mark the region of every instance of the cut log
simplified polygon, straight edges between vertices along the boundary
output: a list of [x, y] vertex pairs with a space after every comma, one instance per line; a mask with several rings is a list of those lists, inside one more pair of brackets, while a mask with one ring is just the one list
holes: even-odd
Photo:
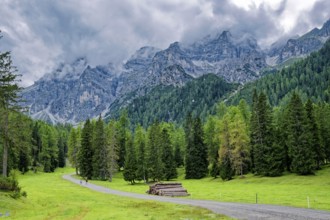
[[189, 195], [186, 189], [183, 188], [181, 183], [157, 183], [149, 186], [149, 190], [148, 193], [150, 194], [164, 196], [172, 196], [170, 197], [177, 196], [187, 196]]

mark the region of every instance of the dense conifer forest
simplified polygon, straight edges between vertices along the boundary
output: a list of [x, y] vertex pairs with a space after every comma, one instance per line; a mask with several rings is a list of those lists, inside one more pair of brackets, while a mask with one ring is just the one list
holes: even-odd
[[[174, 179], [178, 176], [176, 167], [185, 167], [185, 179], [199, 179], [209, 175], [227, 180], [232, 179], [234, 175], [242, 176], [250, 172], [262, 176], [279, 176], [286, 172], [296, 173], [300, 175], [312, 174], [330, 161], [330, 107], [329, 103], [330, 41], [320, 51], [312, 54], [307, 58], [253, 83], [249, 83], [232, 96], [228, 95], [239, 86], [229, 84], [212, 74], [205, 75], [181, 88], [163, 87], [156, 88], [153, 93], [135, 100], [123, 111], [118, 119], [113, 119], [107, 123], [100, 117], [96, 120], [87, 120], [79, 126], [61, 125], [53, 126], [40, 121], [34, 121], [22, 113], [17, 103], [19, 89], [15, 81], [15, 69], [5, 62], [11, 54], [1, 54], [0, 65], [5, 81], [0, 84], [1, 102], [1, 137], [0, 141], [2, 178], [6, 178], [10, 171], [16, 169], [23, 173], [28, 172], [52, 172], [58, 167], [65, 167], [67, 158], [76, 171], [84, 179], [112, 180], [113, 175], [117, 172], [123, 172], [124, 179], [132, 184], [138, 181], [157, 181]], [[226, 102], [222, 101], [214, 105], [222, 97], [230, 97]]]

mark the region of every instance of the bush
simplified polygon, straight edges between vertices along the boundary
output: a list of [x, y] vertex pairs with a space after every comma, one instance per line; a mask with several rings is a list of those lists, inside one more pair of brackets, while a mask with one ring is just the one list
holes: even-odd
[[20, 190], [18, 184], [17, 180], [12, 178], [13, 177], [0, 177], [0, 190], [7, 191], [15, 191]]
[[9, 191], [11, 192], [10, 195], [12, 198], [17, 199], [21, 197], [22, 196], [26, 197], [27, 195], [27, 194], [24, 190], [21, 194], [21, 189], [16, 178], [16, 171], [12, 171], [9, 177], [0, 177], [0, 190], [5, 191]]
[[20, 194], [24, 197], [27, 197], [27, 193], [28, 192], [24, 191]]

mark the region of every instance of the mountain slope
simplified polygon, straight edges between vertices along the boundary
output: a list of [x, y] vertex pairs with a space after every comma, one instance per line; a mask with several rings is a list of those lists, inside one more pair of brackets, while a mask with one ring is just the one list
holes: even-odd
[[312, 52], [320, 49], [323, 45], [330, 35], [330, 20], [328, 20], [322, 27], [321, 29], [315, 28], [309, 32], [302, 36], [296, 39], [290, 39], [283, 45], [274, 45], [268, 53], [268, 60], [273, 62], [268, 62], [268, 64], [274, 66], [285, 62], [292, 58], [304, 58]]
[[21, 94], [30, 108], [29, 114], [36, 119], [41, 119], [52, 123], [63, 122], [76, 123], [100, 115], [115, 115], [119, 109], [129, 105], [135, 98], [147, 95], [154, 87], [165, 86], [182, 87], [195, 78], [202, 76], [208, 73], [213, 73], [229, 82], [239, 83], [243, 84], [258, 79], [264, 75], [265, 71], [271, 68], [266, 61], [272, 60], [280, 64], [294, 58], [307, 56], [312, 51], [319, 49], [329, 35], [330, 20], [320, 29], [315, 29], [300, 38], [288, 41], [283, 45], [278, 45], [268, 52], [260, 49], [256, 40], [247, 33], [239, 36], [234, 36], [228, 31], [224, 31], [214, 36], [208, 36], [189, 45], [184, 45], [177, 42], [171, 44], [167, 49], [163, 50], [147, 46], [140, 49], [126, 62], [122, 66], [115, 68], [110, 64], [93, 67], [89, 66], [85, 58], [81, 58], [70, 64], [61, 64], [57, 69], [43, 77], [30, 87], [26, 88]]
[[292, 92], [295, 91], [299, 93], [302, 98], [306, 101], [307, 98], [311, 98], [314, 102], [323, 101], [330, 102], [330, 39], [324, 45], [322, 49], [313, 53], [305, 59], [297, 62], [291, 66], [280, 71], [274, 74], [270, 74], [254, 82], [247, 84], [235, 95], [230, 98], [227, 102], [236, 104], [242, 98], [251, 103], [252, 99], [253, 90], [257, 88], [257, 91], [263, 91], [267, 94], [272, 105], [278, 105], [287, 102]]
[[[140, 123], [146, 127], [155, 121], [153, 120], [182, 122], [190, 111], [194, 117], [198, 115], [204, 117], [208, 114], [212, 106], [222, 98], [226, 94], [231, 92], [237, 88], [238, 84], [234, 84], [228, 83], [214, 74], [207, 74], [188, 82], [184, 87], [175, 87], [171, 85], [167, 86], [160, 85], [151, 90], [147, 95], [133, 99], [130, 104], [127, 105], [126, 109], [128, 113], [128, 116], [132, 124]], [[112, 115], [107, 118], [116, 117], [120, 114], [120, 108], [113, 106]]]

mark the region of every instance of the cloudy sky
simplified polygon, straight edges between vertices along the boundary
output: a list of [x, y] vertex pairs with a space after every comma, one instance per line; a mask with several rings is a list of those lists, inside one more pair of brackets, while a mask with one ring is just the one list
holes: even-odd
[[206, 35], [226, 30], [251, 32], [264, 48], [283, 36], [291, 36], [305, 33], [315, 27], [321, 27], [324, 22], [330, 18], [330, 0], [324, 0], [110, 0], [0, 0], [0, 27], [3, 37], [0, 41], [0, 51], [11, 51], [14, 62], [22, 76], [22, 85], [27, 86], [32, 84], [44, 74], [51, 71], [61, 62], [71, 62], [78, 57], [85, 56], [92, 65], [111, 63], [119, 64], [142, 46], [149, 45], [164, 49], [171, 43], [175, 41], [189, 43]]

